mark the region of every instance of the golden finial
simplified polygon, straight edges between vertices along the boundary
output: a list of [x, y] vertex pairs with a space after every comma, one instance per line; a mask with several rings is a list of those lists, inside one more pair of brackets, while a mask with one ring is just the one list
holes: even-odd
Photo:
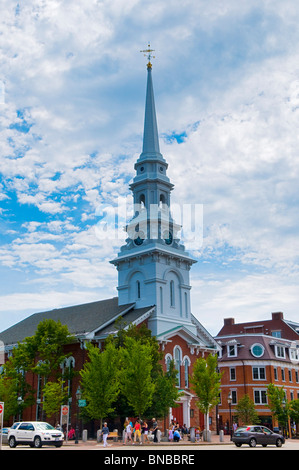
[[144, 55], [146, 58], [147, 56], [148, 61], [149, 61], [147, 65], [148, 68], [152, 68], [151, 59], [154, 58], [156, 57], [152, 55], [152, 52], [156, 51], [150, 48], [150, 44], [148, 44], [148, 49], [139, 51], [145, 54]]

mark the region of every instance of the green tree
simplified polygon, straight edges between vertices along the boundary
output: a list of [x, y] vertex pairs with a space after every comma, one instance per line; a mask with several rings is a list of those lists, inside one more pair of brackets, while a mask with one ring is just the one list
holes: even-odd
[[260, 420], [257, 413], [255, 409], [255, 405], [254, 403], [246, 393], [241, 399], [240, 397], [238, 404], [237, 404], [235, 409], [236, 409], [235, 417], [243, 424], [257, 424], [261, 421]]
[[[50, 376], [54, 381], [61, 377], [60, 363], [68, 356], [63, 351], [64, 345], [74, 341], [74, 337], [69, 332], [67, 326], [63, 325], [58, 321], [44, 319], [38, 326], [35, 335], [27, 337], [14, 348], [11, 355], [4, 366], [1, 382], [1, 394], [6, 396], [5, 415], [6, 409], [10, 410], [11, 414], [16, 414], [20, 413], [22, 409], [34, 403], [34, 390], [26, 379], [26, 373], [29, 372], [43, 376], [46, 383]], [[18, 399], [22, 398], [21, 406]]]
[[166, 418], [169, 412], [169, 409], [178, 406], [177, 402], [180, 398], [181, 394], [178, 389], [177, 384], [177, 371], [174, 365], [174, 361], [170, 361], [168, 370], [165, 373], [162, 369], [157, 375], [155, 379], [155, 390], [153, 396], [152, 405], [147, 411], [147, 416], [154, 416], [160, 418]]
[[85, 363], [83, 368], [80, 372], [81, 377], [82, 395], [86, 399], [87, 403], [85, 411], [91, 419], [99, 419], [102, 428], [102, 420], [115, 410], [116, 404], [120, 389], [120, 383], [119, 379], [120, 373], [120, 368], [119, 353], [114, 344], [110, 342], [103, 351], [92, 345], [88, 345], [88, 354], [89, 360]]
[[211, 355], [210, 353], [206, 359], [202, 358], [196, 360], [193, 367], [193, 372], [190, 381], [192, 385], [192, 388], [196, 394], [198, 400], [196, 403], [201, 412], [205, 414], [206, 418], [206, 429], [209, 430], [209, 421], [208, 416], [211, 409], [219, 403], [219, 397], [221, 378], [222, 374], [217, 372], [217, 356]]
[[269, 399], [269, 407], [274, 417], [278, 420], [278, 424], [284, 428], [288, 426], [289, 412], [289, 408], [290, 410], [289, 404], [286, 400], [286, 396], [285, 391], [283, 387], [278, 387], [271, 383], [267, 386], [267, 395]]
[[48, 418], [56, 414], [56, 421], [58, 421], [61, 405], [65, 403], [67, 398], [67, 394], [63, 387], [64, 382], [60, 377], [56, 382], [48, 381], [43, 389], [43, 410]]
[[[295, 399], [290, 402], [290, 408], [289, 410], [291, 419], [296, 423], [296, 429], [299, 430], [299, 399]], [[297, 433], [298, 435], [298, 430]]]
[[128, 336], [125, 340], [122, 350], [121, 373], [121, 383], [122, 391], [132, 409], [133, 409], [136, 416], [141, 417], [151, 405], [153, 396], [155, 389], [155, 385], [151, 373], [153, 367], [152, 362], [152, 351], [151, 346], [147, 343], [144, 344], [140, 341]]

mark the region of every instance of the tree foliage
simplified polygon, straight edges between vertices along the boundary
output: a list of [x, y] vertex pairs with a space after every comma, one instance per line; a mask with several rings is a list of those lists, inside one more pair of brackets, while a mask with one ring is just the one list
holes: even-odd
[[132, 409], [133, 409], [136, 416], [141, 417], [150, 406], [152, 404], [152, 400], [155, 389], [155, 384], [151, 373], [153, 368], [152, 359], [152, 349], [150, 344], [146, 343], [143, 344], [140, 340], [128, 336], [125, 340], [121, 356], [121, 374], [120, 378], [122, 391]]
[[289, 404], [286, 400], [286, 396], [285, 391], [283, 387], [278, 387], [271, 383], [267, 386], [267, 395], [269, 399], [269, 407], [273, 415], [278, 421], [279, 425], [284, 427], [286, 422], [288, 421], [289, 413]]
[[246, 393], [242, 398], [240, 398], [236, 407], [235, 417], [244, 425], [257, 424], [261, 421], [260, 420], [256, 411], [254, 402], [250, 398]]
[[[26, 373], [29, 372], [42, 376], [46, 383], [50, 377], [53, 381], [58, 380], [62, 372], [59, 366], [67, 356], [64, 352], [64, 346], [74, 340], [67, 327], [59, 322], [50, 319], [46, 319], [39, 323], [35, 334], [31, 337], [27, 337], [14, 348], [11, 355], [5, 364], [3, 370], [0, 383], [0, 396], [5, 402], [5, 417], [22, 412], [21, 408], [24, 408], [33, 404], [34, 400], [35, 391], [30, 384], [26, 380]], [[22, 399], [20, 404], [18, 399]], [[10, 413], [8, 416], [6, 409]]]
[[81, 383], [83, 391], [83, 397], [87, 400], [87, 405], [85, 411], [91, 419], [100, 419], [102, 425], [102, 419], [111, 413], [115, 410], [115, 404], [120, 391], [120, 354], [114, 344], [110, 342], [102, 352], [98, 347], [91, 345], [88, 346], [88, 360], [80, 372], [81, 378]]
[[192, 388], [196, 394], [198, 401], [196, 403], [201, 412], [207, 415], [214, 406], [219, 403], [219, 397], [221, 378], [222, 374], [217, 372], [217, 357], [209, 353], [207, 359], [201, 358], [196, 360], [194, 364], [191, 379]]

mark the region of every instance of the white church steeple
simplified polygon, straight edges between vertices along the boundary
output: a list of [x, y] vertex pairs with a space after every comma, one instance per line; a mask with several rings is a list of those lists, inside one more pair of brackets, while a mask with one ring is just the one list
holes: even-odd
[[[190, 288], [189, 273], [191, 265], [195, 262], [186, 251], [178, 236], [181, 226], [175, 223], [170, 213], [170, 196], [173, 186], [167, 175], [168, 164], [160, 152], [152, 77], [152, 65], [149, 59], [147, 66], [147, 81], [144, 124], [143, 149], [135, 165], [136, 174], [130, 187], [133, 194], [134, 204], [134, 216], [126, 227], [128, 237], [117, 258], [111, 261], [118, 269], [118, 288], [119, 305], [135, 303], [137, 309], [155, 305], [155, 314], [150, 316], [149, 325], [154, 335], [158, 335], [172, 328], [183, 325], [194, 334], [196, 329], [191, 321]], [[144, 52], [153, 52], [150, 49]]]

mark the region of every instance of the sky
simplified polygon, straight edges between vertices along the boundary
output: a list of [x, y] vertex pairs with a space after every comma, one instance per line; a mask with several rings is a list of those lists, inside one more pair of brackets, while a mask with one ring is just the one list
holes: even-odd
[[124, 241], [108, 230], [107, 237], [98, 237], [97, 228], [112, 206], [131, 199], [129, 185], [134, 176], [134, 164], [142, 150], [146, 79], [146, 59], [141, 52], [150, 43], [154, 51], [153, 78], [161, 152], [169, 164], [168, 175], [175, 186], [172, 196], [173, 203], [202, 205], [203, 211], [203, 236], [196, 246], [186, 247], [197, 262], [190, 271], [192, 312], [213, 336], [222, 328], [224, 318], [233, 317], [236, 322], [269, 320], [272, 312], [283, 311], [285, 319], [298, 321], [299, 281], [299, 157], [298, 153], [299, 83], [299, 3], [292, 0], [82, 0], [2, 0], [0, 29], [0, 332], [33, 313], [117, 296], [117, 270], [110, 263]]

